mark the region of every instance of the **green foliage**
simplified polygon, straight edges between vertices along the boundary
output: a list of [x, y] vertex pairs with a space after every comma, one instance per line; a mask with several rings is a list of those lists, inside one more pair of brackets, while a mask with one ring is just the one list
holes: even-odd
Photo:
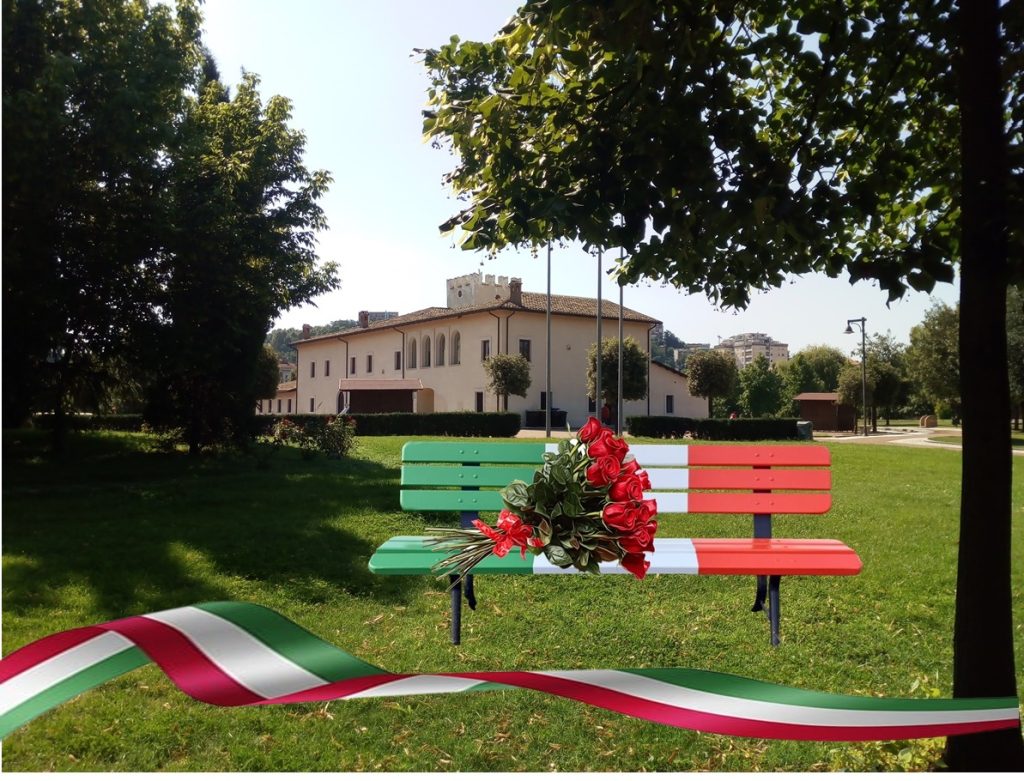
[[783, 380], [774, 369], [765, 355], [759, 355], [739, 372], [738, 380], [740, 389], [740, 405], [745, 416], [760, 418], [776, 415], [782, 403]]
[[[623, 400], [644, 399], [647, 395], [648, 355], [632, 337], [626, 336], [622, 342], [623, 360]], [[612, 407], [616, 407], [618, 392], [618, 364], [619, 343], [617, 338], [602, 339], [601, 358], [602, 400]], [[587, 393], [590, 398], [596, 398], [596, 363], [597, 347], [595, 342], [587, 350]]]
[[[432, 82], [423, 128], [425, 135], [451, 147], [459, 161], [446, 180], [468, 203], [441, 228], [461, 228], [463, 248], [496, 250], [508, 245], [538, 246], [555, 239], [578, 240], [591, 247], [624, 246], [623, 274], [630, 281], [652, 276], [735, 307], [747, 304], [750, 289], [780, 286], [786, 274], [814, 271], [874, 279], [895, 299], [908, 287], [929, 291], [937, 280], [951, 281], [958, 250], [958, 139], [954, 82], [947, 76], [953, 48], [947, 41], [950, 0], [924, 11], [907, 2], [891, 12], [869, 1], [844, 5], [847, 17], [809, 2], [722, 8], [697, 2], [674, 5], [617, 0], [610, 3], [526, 3], [490, 43], [452, 41], [422, 54]], [[903, 102], [916, 94], [915, 112], [880, 109]]]
[[342, 458], [349, 454], [355, 443], [356, 422], [352, 417], [334, 416], [305, 416], [300, 422], [292, 418], [282, 418], [275, 421], [272, 433], [273, 438], [277, 443], [298, 447], [306, 459], [316, 453], [320, 453], [332, 458]]
[[334, 266], [316, 267], [315, 233], [326, 225], [318, 202], [330, 178], [325, 172], [307, 172], [301, 162], [305, 137], [288, 128], [290, 106], [283, 97], [260, 101], [256, 76], [246, 74], [233, 99], [217, 79], [216, 66], [200, 42], [201, 18], [194, 0], [180, 0], [175, 8], [142, 0], [97, 0], [87, 3], [46, 0], [4, 0], [4, 318], [5, 420], [18, 421], [31, 409], [54, 409], [59, 426], [65, 408], [105, 409], [146, 407], [155, 425], [184, 429], [192, 449], [228, 437], [247, 438], [254, 404], [269, 385], [262, 338], [279, 312], [336, 286]]
[[912, 329], [910, 335], [910, 345], [906, 353], [906, 363], [909, 376], [923, 394], [933, 404], [946, 406], [959, 413], [961, 394], [959, 344], [959, 326], [960, 322], [959, 305], [952, 307], [941, 302], [935, 302], [928, 310], [923, 321]]
[[1007, 305], [1007, 348], [1009, 377], [1011, 397], [1017, 405], [1024, 403], [1024, 294], [1018, 286], [1008, 288]]
[[487, 388], [496, 394], [504, 398], [506, 409], [508, 394], [523, 397], [527, 395], [531, 382], [529, 361], [523, 356], [518, 354], [496, 354], [489, 357], [482, 363], [488, 379]]
[[838, 390], [840, 403], [850, 405], [857, 409], [861, 416], [865, 415], [863, 401], [866, 393], [866, 402], [869, 408], [874, 404], [874, 378], [870, 372], [864, 375], [860, 364], [847, 363], [840, 374]]
[[[354, 413], [346, 417], [354, 421], [360, 437], [392, 436], [396, 435], [513, 437], [521, 428], [521, 415], [509, 412], [445, 412], [440, 413]], [[323, 420], [323, 416], [313, 415], [289, 415], [288, 419], [299, 425], [316, 425]], [[258, 421], [263, 433], [270, 433], [278, 418], [270, 416], [260, 416]]]
[[[266, 343], [274, 352], [281, 361], [295, 364], [297, 360], [297, 351], [288, 344], [302, 339], [302, 330], [297, 328], [271, 329], [266, 338]], [[325, 325], [311, 326], [310, 331], [310, 336], [314, 337], [345, 330], [356, 327], [359, 323], [355, 320], [339, 319]]]
[[[139, 414], [117, 414], [115, 415], [75, 415], [69, 416], [66, 422], [69, 429], [75, 431], [107, 431], [138, 432], [143, 430], [143, 416]], [[34, 414], [31, 419], [33, 428], [48, 430], [53, 428], [55, 422], [53, 414]]]
[[199, 61], [199, 16], [195, 2], [182, 0], [176, 10], [141, 0], [97, 0], [83, 3], [52, 0], [3, 0], [3, 271], [4, 281], [3, 348], [5, 426], [20, 421], [32, 410], [64, 409], [81, 385], [107, 383], [109, 361], [128, 353], [133, 335], [156, 320], [152, 304], [165, 217], [160, 192], [166, 181], [166, 158], [185, 99], [185, 91], [194, 85]]
[[715, 418], [695, 419], [671, 416], [634, 416], [627, 418], [627, 429], [630, 435], [665, 439], [688, 438], [704, 440], [735, 441], [754, 441], [800, 439], [795, 418], [751, 418], [723, 419]]
[[714, 397], [730, 397], [736, 392], [738, 385], [738, 372], [735, 361], [731, 354], [715, 350], [706, 350], [691, 354], [687, 361], [688, 390], [692, 396], [708, 398], [709, 411], [714, 411]]
[[301, 132], [289, 129], [290, 102], [277, 95], [264, 104], [259, 95], [257, 77], [247, 73], [230, 100], [220, 82], [209, 82], [187, 105], [172, 165], [171, 207], [174, 226], [163, 270], [166, 279], [161, 302], [164, 320], [156, 334], [158, 362], [148, 413], [157, 422], [184, 427], [191, 451], [229, 436], [247, 436], [257, 399], [271, 397], [276, 386], [276, 357], [263, 347], [263, 339], [271, 323], [285, 308], [337, 287], [334, 264], [317, 268], [315, 233], [327, 225], [319, 200], [331, 179], [325, 171], [308, 171], [301, 161], [306, 139]]

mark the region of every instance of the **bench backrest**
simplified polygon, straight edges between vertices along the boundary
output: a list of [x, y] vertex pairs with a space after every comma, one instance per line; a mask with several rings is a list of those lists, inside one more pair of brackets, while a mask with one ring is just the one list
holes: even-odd
[[[765, 516], [776, 514], [822, 514], [831, 507], [830, 451], [821, 445], [664, 445], [630, 445], [630, 451], [649, 475], [653, 489], [644, 496], [658, 500], [659, 513], [729, 513]], [[499, 491], [516, 478], [530, 483], [546, 452], [557, 452], [557, 444], [531, 442], [517, 443], [477, 443], [417, 441], [403, 446], [400, 501], [403, 509], [423, 511], [459, 511], [466, 514], [501, 510], [504, 506]]]

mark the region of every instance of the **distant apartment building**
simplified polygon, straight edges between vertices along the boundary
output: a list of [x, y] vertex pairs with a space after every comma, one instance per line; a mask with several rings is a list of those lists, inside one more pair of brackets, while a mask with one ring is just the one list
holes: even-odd
[[686, 343], [681, 347], [672, 349], [673, 359], [676, 366], [685, 366], [686, 361], [690, 355], [696, 352], [703, 351], [712, 349], [710, 343]]
[[742, 369], [753, 361], [758, 355], [765, 355], [771, 364], [789, 359], [789, 353], [788, 344], [777, 341], [763, 333], [745, 333], [730, 337], [720, 342], [714, 349], [732, 354], [737, 364], [738, 368]]
[[[523, 291], [521, 280], [476, 273], [446, 280], [447, 305], [376, 319], [367, 311], [359, 312], [358, 326], [336, 333], [306, 337], [294, 343], [298, 356], [295, 383], [261, 404], [262, 414], [277, 414], [291, 407], [298, 413], [389, 412], [496, 411], [502, 402], [488, 390], [483, 361], [493, 354], [521, 354], [530, 362], [532, 383], [525, 398], [509, 396], [508, 411], [544, 410], [548, 404], [567, 411], [568, 423], [577, 428], [596, 408], [586, 392], [587, 349], [596, 341], [597, 299], [552, 294], [551, 381], [552, 399], [546, 398], [546, 294]], [[706, 417], [708, 400], [689, 395], [685, 375], [669, 367], [650, 361], [648, 398], [624, 403], [624, 415], [665, 415]], [[651, 331], [661, 323], [654, 317], [623, 307], [623, 334], [634, 339], [650, 354]], [[619, 305], [600, 301], [604, 337], [617, 333]]]

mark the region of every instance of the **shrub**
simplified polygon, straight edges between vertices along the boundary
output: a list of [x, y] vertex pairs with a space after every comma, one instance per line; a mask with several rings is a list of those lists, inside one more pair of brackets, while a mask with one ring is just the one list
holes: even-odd
[[[72, 430], [102, 430], [135, 432], [142, 431], [143, 423], [142, 414], [98, 415], [76, 414], [67, 416], [67, 427]], [[34, 414], [32, 420], [34, 427], [48, 430], [53, 428], [55, 419], [54, 414]]]
[[[512, 437], [521, 429], [521, 415], [511, 412], [445, 412], [441, 413], [354, 413], [346, 416], [355, 422], [359, 436], [416, 435]], [[280, 420], [288, 420], [297, 425], [321, 425], [327, 416], [304, 414], [284, 417], [258, 415], [257, 420], [263, 435], [273, 435]]]
[[758, 418], [721, 419], [711, 418], [699, 419], [663, 416], [636, 416], [627, 418], [627, 427], [630, 435], [663, 438], [679, 438], [688, 435], [696, 439], [708, 440], [745, 441], [776, 439], [799, 439], [795, 418]]
[[341, 458], [348, 454], [354, 445], [356, 423], [351, 417], [319, 416], [309, 415], [299, 422], [289, 418], [276, 419], [273, 429], [273, 438], [277, 442], [298, 447], [302, 452], [304, 458], [311, 458], [317, 451], [333, 458]]

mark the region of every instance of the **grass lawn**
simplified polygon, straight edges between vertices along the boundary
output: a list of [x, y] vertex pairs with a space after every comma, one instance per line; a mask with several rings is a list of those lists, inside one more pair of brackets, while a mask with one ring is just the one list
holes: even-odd
[[[210, 600], [246, 600], [273, 608], [317, 635], [374, 664], [396, 672], [689, 666], [829, 692], [885, 696], [950, 697], [960, 452], [883, 446], [834, 448], [834, 509], [822, 518], [778, 518], [777, 536], [839, 538], [854, 547], [864, 560], [864, 573], [850, 578], [783, 578], [782, 645], [772, 650], [764, 617], [748, 612], [755, 592], [753, 578], [656, 576], [640, 582], [619, 578], [480, 578], [478, 611], [465, 615], [461, 647], [448, 643], [448, 601], [442, 585], [430, 577], [375, 577], [366, 570], [371, 551], [391, 535], [419, 533], [440, 518], [400, 512], [396, 492], [401, 438], [363, 438], [351, 460], [303, 460], [293, 451], [279, 451], [267, 465], [245, 456], [208, 457], [194, 463], [182, 454], [157, 452], [145, 434], [77, 434], [65, 459], [53, 461], [34, 432], [4, 432], [3, 653], [50, 633], [110, 619]], [[942, 740], [855, 744], [764, 741], [707, 735], [652, 724], [538, 693], [517, 691], [233, 709], [203, 705], [179, 693], [152, 664], [83, 695], [19, 730], [3, 743], [4, 771], [279, 771], [816, 770], [926, 769], [939, 758]], [[749, 534], [749, 518], [666, 516], [660, 531], [664, 536], [736, 536]], [[1016, 627], [1024, 626], [1024, 475], [1014, 478]], [[1017, 642], [1018, 670], [1024, 670], [1024, 643]]]
[[[961, 435], [940, 435], [938, 436], [928, 437], [929, 441], [946, 444], [962, 445], [963, 440]], [[1016, 450], [1024, 449], [1024, 437], [1015, 436], [1011, 436], [1011, 447]]]

